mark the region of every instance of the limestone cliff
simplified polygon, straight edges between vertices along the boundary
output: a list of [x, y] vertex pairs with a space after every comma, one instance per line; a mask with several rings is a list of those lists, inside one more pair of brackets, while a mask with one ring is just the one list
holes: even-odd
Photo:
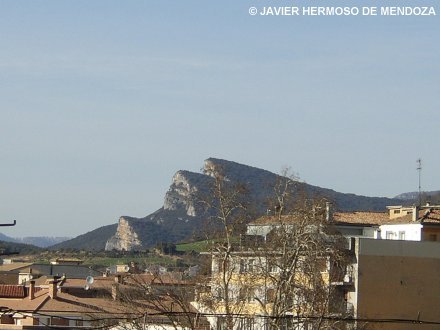
[[195, 197], [201, 187], [206, 186], [210, 178], [205, 175], [186, 171], [178, 171], [174, 176], [170, 187], [165, 196], [164, 207], [163, 205], [164, 210], [181, 211], [185, 212], [189, 216], [195, 217], [203, 213], [197, 205], [196, 199]]
[[142, 243], [138, 235], [129, 219], [133, 220], [135, 218], [122, 217], [119, 218], [118, 226], [115, 235], [110, 238], [107, 242], [105, 246], [105, 250], [110, 250], [129, 251], [141, 249]]

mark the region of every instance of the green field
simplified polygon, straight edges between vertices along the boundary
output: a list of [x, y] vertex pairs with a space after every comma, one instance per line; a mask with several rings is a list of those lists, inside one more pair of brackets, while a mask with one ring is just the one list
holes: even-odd
[[176, 250], [180, 252], [189, 252], [193, 251], [198, 252], [205, 252], [209, 251], [210, 241], [207, 240], [201, 241], [189, 243], [176, 244]]
[[166, 266], [176, 266], [176, 259], [167, 256], [151, 255], [147, 255], [145, 256], [141, 256], [137, 257], [133, 256], [119, 257], [93, 257], [85, 259], [83, 265], [94, 265], [109, 266], [121, 264], [128, 264], [131, 262], [135, 262], [139, 264], [139, 265], [158, 264]]
[[[214, 244], [220, 242], [220, 240], [202, 240], [204, 241], [199, 241], [195, 242], [187, 243], [176, 244], [176, 250], [180, 252], [189, 252], [193, 251], [198, 252], [209, 252], [212, 244]], [[232, 237], [231, 240], [232, 243], [236, 243], [240, 241], [240, 237]]]

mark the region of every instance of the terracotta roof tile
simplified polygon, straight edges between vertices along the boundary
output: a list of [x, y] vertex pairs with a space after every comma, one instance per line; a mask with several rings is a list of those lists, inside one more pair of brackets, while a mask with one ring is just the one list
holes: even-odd
[[9, 298], [22, 298], [26, 296], [26, 292], [24, 286], [20, 285], [0, 285], [0, 297]]
[[[114, 277], [94, 277], [94, 281], [93, 282], [92, 287], [97, 288], [111, 288], [111, 284], [115, 283]], [[68, 278], [63, 282], [62, 287], [83, 287], [87, 284], [85, 278], [83, 279], [70, 279]]]
[[376, 225], [380, 225], [390, 220], [388, 212], [338, 212], [333, 214], [333, 219], [335, 224], [355, 224]]
[[49, 299], [49, 297], [46, 290], [42, 290], [35, 294], [35, 299], [30, 300], [28, 297], [26, 297], [19, 299], [4, 298], [0, 298], [0, 306], [8, 308], [15, 311], [33, 311], [37, 309], [46, 299]]
[[431, 208], [429, 209], [423, 209], [421, 210], [423, 214], [421, 218], [421, 221], [424, 223], [428, 223], [432, 224], [433, 223], [440, 224], [440, 209], [435, 208]]

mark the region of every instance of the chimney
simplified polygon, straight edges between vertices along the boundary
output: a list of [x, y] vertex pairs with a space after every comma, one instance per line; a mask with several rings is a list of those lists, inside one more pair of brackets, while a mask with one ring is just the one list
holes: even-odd
[[118, 274], [119, 275], [116, 275], [114, 279], [115, 281], [115, 283], [121, 284], [122, 282], [122, 275]]
[[111, 287], [111, 292], [112, 298], [113, 300], [117, 300], [118, 297], [119, 285], [118, 283], [113, 283]]
[[51, 280], [49, 283], [49, 295], [51, 299], [55, 299], [57, 296], [57, 288], [58, 280]]
[[35, 280], [30, 280], [29, 289], [29, 299], [32, 300], [35, 298]]
[[412, 216], [412, 221], [417, 221], [418, 217], [418, 214], [419, 208], [416, 206], [413, 207]]
[[326, 202], [326, 221], [329, 222], [332, 220], [331, 208], [331, 204], [330, 202]]

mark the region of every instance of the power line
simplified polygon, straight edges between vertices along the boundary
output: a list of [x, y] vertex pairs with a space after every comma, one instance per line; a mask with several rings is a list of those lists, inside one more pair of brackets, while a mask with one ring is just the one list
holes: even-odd
[[[195, 318], [206, 317], [232, 317], [240, 319], [253, 319], [276, 320], [289, 320], [298, 323], [303, 323], [309, 321], [320, 320], [334, 322], [361, 323], [383, 323], [406, 324], [431, 325], [440, 325], [440, 321], [431, 321], [416, 319], [388, 318], [358, 318], [337, 316], [295, 315], [272, 316], [268, 315], [237, 313], [228, 314], [222, 313], [209, 313], [187, 312], [179, 312], [165, 311], [161, 312], [147, 313], [120, 312], [108, 314], [113, 315], [122, 315], [118, 317], [109, 317], [93, 318], [81, 321], [100, 322], [116, 322], [120, 321], [133, 322], [143, 319], [148, 323], [148, 317], [166, 316], [167, 317], [190, 316]], [[60, 315], [46, 314], [49, 313], [57, 313], [66, 311], [54, 310], [49, 310], [45, 313], [41, 312], [36, 312], [32, 310], [15, 310], [10, 309], [6, 310], [2, 310], [2, 314], [8, 313], [16, 313], [18, 314], [31, 313], [35, 315], [46, 317], [55, 317], [66, 320], [78, 321], [78, 318], [70, 317]], [[80, 327], [84, 329], [104, 329], [112, 325], [86, 326]], [[65, 327], [47, 325], [40, 321], [45, 326], [55, 329], [65, 329]], [[91, 312], [83, 314], [105, 314], [102, 312]]]

